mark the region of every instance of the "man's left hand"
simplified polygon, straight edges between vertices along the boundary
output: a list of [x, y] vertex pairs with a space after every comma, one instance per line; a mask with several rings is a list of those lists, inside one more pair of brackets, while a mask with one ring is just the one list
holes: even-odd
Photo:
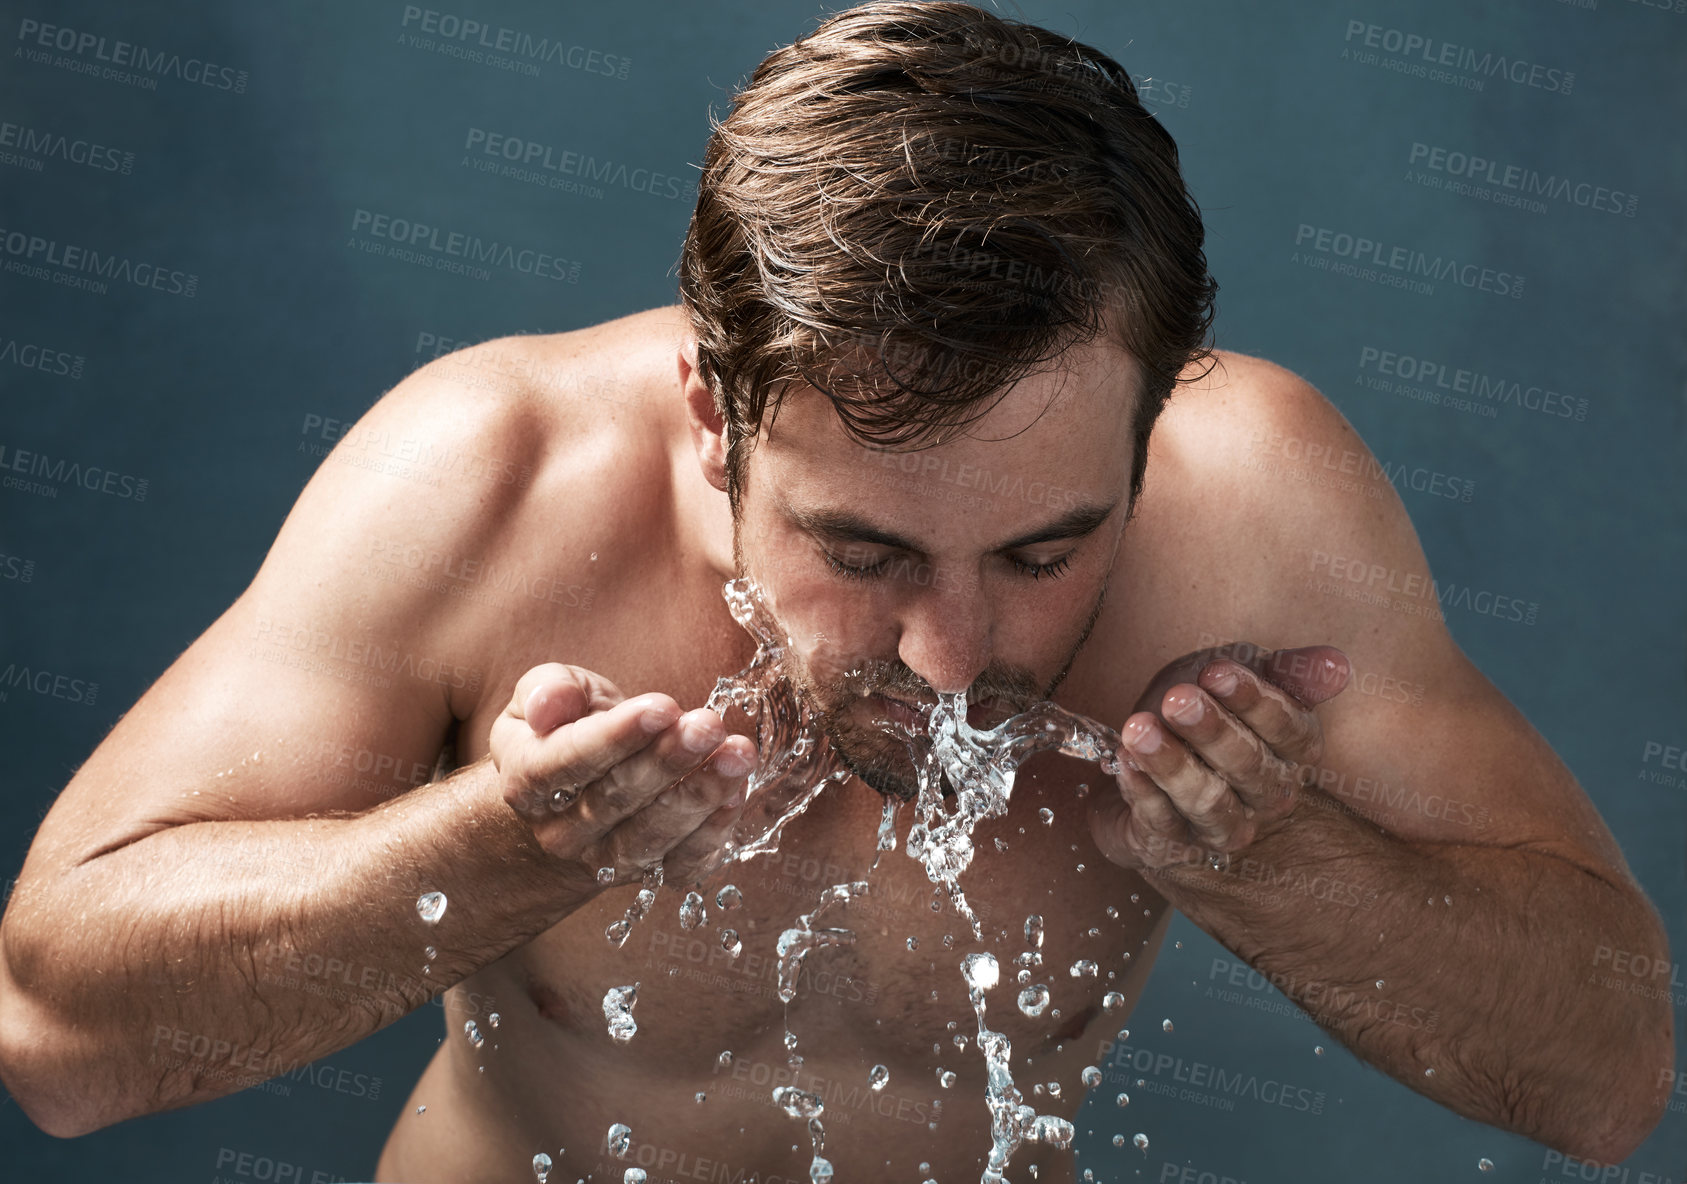
[[1323, 754], [1324, 734], [1313, 708], [1344, 689], [1351, 667], [1342, 651], [1326, 645], [1271, 651], [1237, 643], [1190, 654], [1171, 663], [1154, 678], [1121, 730], [1119, 794], [1099, 794], [1089, 816], [1092, 832], [1105, 857], [1121, 866], [1150, 870], [1212, 858], [1220, 863], [1281, 824], [1291, 813]]

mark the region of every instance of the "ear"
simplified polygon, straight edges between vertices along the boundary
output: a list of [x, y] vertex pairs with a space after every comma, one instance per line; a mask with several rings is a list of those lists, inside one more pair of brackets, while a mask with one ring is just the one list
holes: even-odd
[[722, 492], [726, 490], [725, 458], [726, 454], [725, 426], [708, 385], [697, 372], [696, 341], [688, 333], [677, 354], [678, 375], [685, 403], [689, 429], [703, 474], [710, 484]]

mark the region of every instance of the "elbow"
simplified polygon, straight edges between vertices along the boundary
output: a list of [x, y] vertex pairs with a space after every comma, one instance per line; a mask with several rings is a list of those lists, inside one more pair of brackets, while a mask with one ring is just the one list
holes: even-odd
[[4, 936], [0, 930], [0, 1081], [21, 1110], [42, 1132], [61, 1139], [80, 1137], [116, 1123], [129, 1115], [102, 1112], [88, 1080], [80, 1080], [67, 1051], [76, 1038], [53, 1018], [52, 1014], [12, 973]]
[[1613, 1063], [1629, 1066], [1620, 1082], [1606, 1081], [1598, 1096], [1587, 1098], [1580, 1114], [1567, 1118], [1560, 1137], [1542, 1140], [1565, 1155], [1587, 1164], [1618, 1165], [1630, 1158], [1661, 1123], [1675, 1086], [1673, 1034], [1666, 1009], [1661, 1037], [1635, 1042], [1631, 1058], [1613, 1057]]

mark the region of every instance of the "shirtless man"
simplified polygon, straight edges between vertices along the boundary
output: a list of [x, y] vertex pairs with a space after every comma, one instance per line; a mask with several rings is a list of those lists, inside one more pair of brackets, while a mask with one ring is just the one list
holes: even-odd
[[[657, 1180], [806, 1180], [810, 1133], [771, 1104], [772, 1086], [793, 1083], [825, 1100], [826, 1154], [841, 1180], [972, 1178], [990, 1147], [982, 1065], [958, 964], [983, 947], [1001, 960], [987, 1020], [1012, 1039], [1014, 1077], [1039, 1113], [1070, 1116], [1144, 982], [1173, 907], [1275, 981], [1359, 1056], [1442, 1104], [1587, 1159], [1623, 1159], [1663, 1114], [1673, 1050], [1668, 1003], [1583, 985], [1598, 945], [1668, 960], [1662, 929], [1593, 808], [1555, 754], [1450, 641], [1406, 512], [1349, 425], [1312, 387], [1279, 367], [1234, 353], [1201, 354], [1213, 294], [1171, 143], [1097, 51], [953, 4], [890, 4], [847, 12], [763, 64], [711, 145], [681, 274], [683, 304], [556, 336], [500, 339], [433, 361], [378, 400], [312, 477], [249, 588], [117, 723], [43, 821], [0, 928], [0, 1077], [34, 1122], [61, 1137], [212, 1098], [348, 1046], [446, 989], [447, 1035], [388, 1140], [378, 1178], [424, 1184], [527, 1179], [541, 1151], [559, 1179], [618, 1180], [635, 1163]], [[870, 720], [963, 689], [984, 716], [1045, 697], [1123, 729], [1130, 766], [1120, 777], [1047, 753], [1024, 766], [1007, 816], [981, 825], [965, 886], [985, 935], [981, 948], [899, 846], [869, 876], [882, 802], [910, 788], [908, 758]], [[780, 855], [711, 868], [734, 825], [753, 744], [697, 705], [754, 651], [720, 595], [738, 573], [765, 586], [793, 646], [793, 670], [854, 773], [787, 828]], [[811, 955], [788, 1014], [773, 992], [773, 941], [830, 883], [867, 878], [870, 895], [826, 917], [858, 940]], [[1028, 913], [1043, 916], [1044, 1016], [1019, 1013], [1015, 963]], [[1353, 476], [1346, 488], [1288, 479], [1257, 463], [1289, 443]], [[658, 862], [668, 886], [622, 948], [603, 937]], [[604, 991], [638, 981], [637, 1036], [621, 1045], [605, 1033]], [[1027, 1143], [1011, 1167], [1071, 1178], [1070, 1152]], [[677, 922], [678, 892], [697, 885], [712, 915], [695, 930]], [[615, 1122], [633, 1130], [625, 1159], [604, 1150]], [[428, 891], [448, 901], [432, 925], [416, 908]], [[729, 880], [744, 904], [714, 905]]]

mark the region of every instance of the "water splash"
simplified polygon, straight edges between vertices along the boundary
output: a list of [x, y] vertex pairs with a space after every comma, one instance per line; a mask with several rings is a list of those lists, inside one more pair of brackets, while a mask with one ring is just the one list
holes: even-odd
[[484, 1046], [484, 1037], [475, 1021], [471, 1019], [465, 1022], [464, 1029], [465, 1036], [473, 1047], [477, 1050]]
[[[988, 729], [975, 729], [968, 723], [966, 695], [941, 693], [916, 727], [879, 719], [879, 726], [908, 746], [918, 788], [906, 849], [938, 890], [934, 911], [945, 894], [977, 940], [983, 941], [983, 929], [958, 883], [974, 858], [973, 834], [980, 822], [1006, 814], [1018, 767], [1033, 755], [1049, 750], [1098, 763], [1107, 774], [1121, 774], [1119, 733], [1105, 725], [1044, 700]], [[720, 713], [736, 707], [751, 721], [759, 762], [748, 778], [745, 813], [725, 849], [726, 863], [776, 851], [785, 825], [804, 812], [822, 790], [849, 777], [809, 705], [782, 669], [791, 637], [781, 637], [758, 587], [742, 578], [728, 582], [722, 590], [734, 619], [757, 639], [753, 662], [736, 676], [719, 678], [705, 706]], [[994, 954], [969, 954], [961, 964], [978, 1022], [977, 1046], [986, 1061], [992, 1146], [981, 1184], [999, 1184], [1015, 1150], [1027, 1140], [1067, 1149], [1075, 1133], [1071, 1123], [1052, 1115], [1037, 1115], [1013, 1083], [1010, 1067], [1011, 1042], [985, 1024], [985, 993], [999, 983], [999, 969]], [[813, 949], [854, 941], [851, 931], [815, 929], [813, 922], [827, 907], [868, 891], [867, 881], [827, 888], [818, 906], [779, 937], [779, 995], [789, 1011], [802, 961]], [[832, 1166], [820, 1156], [823, 1138], [820, 1098], [790, 1086], [775, 1092], [775, 1100], [793, 1117], [807, 1117], [814, 1144], [811, 1180], [830, 1180]], [[897, 802], [886, 798], [873, 867], [885, 851], [895, 849]], [[1025, 927], [1032, 957], [1020, 965], [1041, 965], [1042, 920], [1032, 916]], [[736, 932], [723, 931], [723, 946], [735, 957], [742, 949]], [[1042, 992], [1038, 1015], [1047, 1003], [1046, 986], [1021, 992], [1020, 1009], [1026, 1010], [1025, 996]], [[872, 1085], [882, 1089], [881, 1067], [874, 1067]], [[716, 906], [731, 907], [722, 888]], [[793, 1036], [786, 1042], [796, 1064]], [[1096, 973], [1074, 966], [1073, 974]]]
[[743, 813], [726, 846], [724, 861], [737, 862], [777, 850], [784, 826], [803, 812], [827, 785], [845, 782], [849, 776], [820, 725], [817, 713], [788, 677], [783, 658], [792, 639], [780, 636], [760, 590], [750, 579], [728, 581], [722, 591], [734, 619], [757, 639], [757, 650], [749, 666], [735, 676], [719, 678], [704, 706], [722, 715], [735, 706], [748, 718], [757, 750], [756, 764], [748, 776]]
[[[1037, 753], [1053, 749], [1071, 757], [1099, 762], [1109, 774], [1123, 771], [1116, 757], [1121, 741], [1117, 731], [1045, 700], [989, 729], [974, 729], [968, 722], [965, 692], [938, 694], [936, 706], [926, 708], [925, 729], [918, 731], [891, 721], [880, 721], [886, 729], [900, 736], [908, 747], [917, 779], [916, 818], [907, 841], [908, 853], [922, 864], [930, 881], [944, 892], [972, 929], [975, 939], [983, 940], [983, 930], [957, 882], [975, 854], [971, 836], [980, 822], [1006, 814], [1019, 765]], [[953, 792], [955, 809], [946, 808], [946, 789]], [[1027, 940], [1032, 940], [1032, 924], [1027, 920]]]
[[636, 1005], [639, 983], [635, 983], [629, 986], [613, 987], [608, 990], [602, 1000], [602, 1011], [606, 1021], [608, 1034], [617, 1044], [627, 1044], [637, 1032], [637, 1024], [632, 1014], [633, 1009]]

